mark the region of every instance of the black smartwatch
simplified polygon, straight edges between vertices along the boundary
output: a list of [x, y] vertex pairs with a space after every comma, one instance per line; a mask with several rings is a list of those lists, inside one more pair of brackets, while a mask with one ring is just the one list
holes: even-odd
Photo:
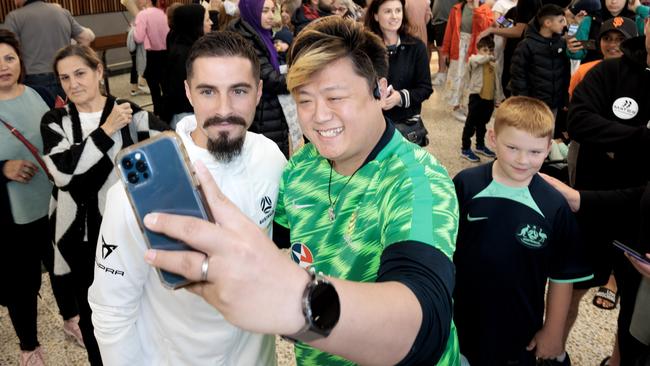
[[304, 343], [327, 337], [338, 322], [340, 315], [340, 303], [338, 294], [334, 286], [326, 279], [322, 276], [313, 272], [309, 272], [311, 279], [304, 291], [302, 298], [302, 311], [305, 318], [305, 324], [301, 330], [294, 334], [282, 336], [285, 339], [294, 342], [299, 341]]

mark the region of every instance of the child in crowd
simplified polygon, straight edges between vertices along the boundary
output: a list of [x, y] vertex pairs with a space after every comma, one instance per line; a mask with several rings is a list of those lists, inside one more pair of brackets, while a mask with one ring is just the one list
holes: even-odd
[[554, 4], [547, 4], [541, 8], [535, 18], [529, 24], [524, 38], [518, 45], [514, 53], [511, 64], [511, 75], [510, 88], [513, 96], [529, 96], [539, 99], [547, 104], [556, 116], [558, 109], [566, 105], [568, 88], [570, 77], [570, 63], [565, 51], [566, 47], [565, 39], [561, 36], [566, 25], [564, 9]]
[[486, 127], [493, 113], [495, 104], [495, 98], [498, 94], [500, 89], [500, 83], [496, 77], [496, 71], [494, 51], [495, 45], [492, 36], [487, 36], [479, 40], [477, 45], [478, 54], [470, 56], [466, 77], [467, 90], [469, 94], [468, 114], [462, 134], [462, 141], [461, 156], [466, 159], [472, 162], [480, 162], [480, 158], [471, 150], [471, 138], [476, 132], [476, 153], [490, 158], [494, 158], [495, 154], [485, 146], [484, 139], [486, 132]]
[[273, 35], [273, 40], [274, 46], [278, 54], [278, 61], [280, 65], [286, 65], [286, 56], [289, 48], [293, 40], [293, 35], [289, 29], [284, 27], [277, 32]]
[[[454, 294], [454, 320], [457, 326], [461, 352], [472, 365], [536, 365], [536, 358], [548, 360], [549, 364], [570, 365], [569, 357], [563, 350], [563, 333], [572, 291], [572, 283], [592, 278], [591, 271], [584, 258], [585, 249], [580, 240], [575, 219], [563, 196], [547, 183], [537, 174], [550, 149], [555, 119], [548, 106], [536, 99], [525, 97], [512, 97], [503, 102], [496, 112], [494, 130], [488, 131], [488, 138], [495, 147], [497, 161], [462, 171], [454, 179], [460, 210], [459, 229], [454, 260], [456, 267], [456, 286]], [[549, 282], [545, 316], [544, 294], [548, 278]]]
[[476, 45], [478, 35], [493, 24], [494, 20], [491, 8], [494, 0], [487, 0], [483, 2], [479, 0], [461, 0], [458, 4], [454, 5], [450, 11], [440, 55], [449, 67], [447, 74], [445, 89], [445, 99], [452, 108], [452, 116], [460, 121], [465, 121], [466, 113], [461, 106], [463, 102], [463, 79], [468, 58], [477, 52]]

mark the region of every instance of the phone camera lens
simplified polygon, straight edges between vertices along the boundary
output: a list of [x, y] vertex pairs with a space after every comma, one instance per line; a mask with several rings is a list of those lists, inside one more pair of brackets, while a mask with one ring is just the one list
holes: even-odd
[[136, 163], [136, 167], [137, 171], [141, 172], [145, 172], [147, 168], [147, 165], [145, 161], [143, 160], [138, 160]]
[[122, 159], [122, 164], [124, 168], [128, 170], [132, 168], [133, 166], [133, 162], [131, 158], [129, 157]]
[[133, 184], [137, 183], [139, 180], [137, 173], [133, 172], [129, 172], [127, 176], [128, 181]]

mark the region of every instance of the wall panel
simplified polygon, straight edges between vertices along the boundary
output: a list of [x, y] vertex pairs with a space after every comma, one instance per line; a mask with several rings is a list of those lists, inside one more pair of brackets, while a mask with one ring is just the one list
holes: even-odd
[[[121, 5], [119, 0], [51, 0], [47, 2], [57, 3], [66, 9], [70, 10], [73, 16], [88, 15], [124, 11], [125, 7]], [[0, 23], [4, 22], [5, 15], [16, 8], [13, 0], [0, 0]], [[192, 0], [167, 0], [167, 4], [176, 2], [188, 4], [192, 2]]]

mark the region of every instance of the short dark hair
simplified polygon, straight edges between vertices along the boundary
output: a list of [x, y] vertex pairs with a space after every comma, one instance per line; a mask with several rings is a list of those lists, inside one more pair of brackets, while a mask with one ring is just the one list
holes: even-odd
[[543, 26], [544, 21], [550, 18], [560, 16], [564, 16], [565, 12], [563, 8], [557, 5], [553, 4], [546, 4], [539, 10], [536, 16], [537, 23], [540, 28]]
[[20, 43], [17, 38], [16, 34], [8, 30], [4, 29], [0, 29], [0, 44], [5, 44], [13, 48], [17, 55], [20, 63], [20, 74], [18, 79], [18, 83], [22, 83], [24, 79], [25, 73], [25, 68], [21, 53]]
[[196, 59], [202, 57], [242, 57], [248, 59], [251, 63], [252, 70], [255, 81], [259, 83], [260, 77], [260, 63], [255, 51], [250, 42], [237, 33], [229, 31], [216, 31], [204, 35], [195, 42], [190, 50], [186, 63], [186, 72], [188, 82], [191, 78], [193, 73], [193, 64]]
[[489, 50], [494, 50], [495, 46], [495, 43], [492, 35], [490, 35], [480, 39], [477, 44], [477, 49], [486, 48], [491, 49]]
[[151, 2], [153, 6], [157, 6], [157, 4], [158, 0], [151, 0]]
[[287, 76], [287, 85], [290, 92], [308, 83], [311, 75], [325, 68], [333, 62], [345, 57], [349, 58], [352, 63], [356, 74], [366, 79], [370, 92], [374, 89], [379, 78], [387, 77], [388, 71], [388, 57], [386, 48], [381, 39], [358, 22], [340, 17], [330, 16], [313, 21], [299, 33], [288, 53], [289, 72]]
[[57, 68], [59, 62], [65, 58], [75, 56], [79, 57], [83, 60], [85, 64], [93, 70], [97, 70], [102, 63], [100, 59], [94, 50], [87, 46], [79, 44], [72, 44], [60, 49], [54, 56], [53, 67], [53, 71], [58, 79], [59, 75]]
[[[383, 36], [383, 32], [381, 31], [379, 23], [374, 16], [378, 14], [380, 6], [385, 3], [392, 0], [373, 0], [367, 8], [364, 20], [364, 25], [374, 33], [380, 36]], [[403, 15], [402, 20], [402, 24], [398, 30], [398, 34], [403, 37], [410, 33], [410, 27], [408, 19], [405, 12], [405, 0], [399, 0], [402, 6], [402, 11]]]

